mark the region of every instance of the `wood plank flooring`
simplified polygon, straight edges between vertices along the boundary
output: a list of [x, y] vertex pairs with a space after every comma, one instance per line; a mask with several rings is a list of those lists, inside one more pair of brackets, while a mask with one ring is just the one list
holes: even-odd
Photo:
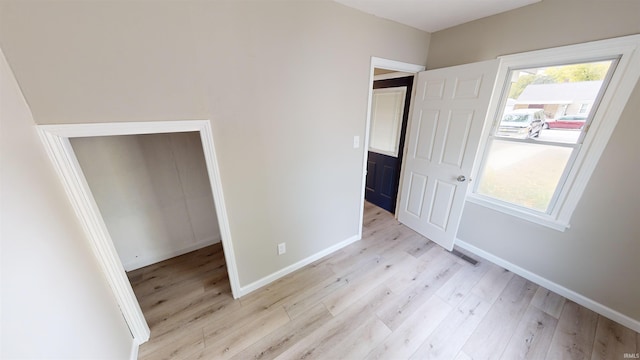
[[363, 239], [238, 300], [232, 299], [221, 245], [215, 245], [131, 272], [129, 277], [151, 330], [151, 339], [139, 348], [140, 359], [469, 359], [624, 359], [640, 352], [640, 334], [622, 326], [552, 292], [482, 259], [475, 266], [448, 252], [400, 224], [388, 212], [366, 203]]

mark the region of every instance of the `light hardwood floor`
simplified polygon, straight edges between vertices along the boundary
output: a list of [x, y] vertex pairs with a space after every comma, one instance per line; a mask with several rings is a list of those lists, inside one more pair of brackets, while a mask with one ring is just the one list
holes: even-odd
[[625, 353], [634, 356], [640, 351], [640, 335], [548, 290], [482, 259], [475, 266], [448, 252], [400, 224], [388, 212], [366, 203], [363, 239], [238, 300], [232, 299], [221, 245], [212, 246], [131, 272], [129, 276], [151, 330], [151, 340], [140, 347], [139, 359], [460, 359], [624, 359]]

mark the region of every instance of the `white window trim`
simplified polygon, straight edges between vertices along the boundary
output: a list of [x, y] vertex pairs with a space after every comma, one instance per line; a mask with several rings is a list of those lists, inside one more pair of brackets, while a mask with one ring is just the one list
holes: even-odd
[[482, 162], [491, 130], [503, 105], [502, 95], [507, 86], [507, 78], [512, 68], [537, 67], [557, 63], [595, 60], [620, 56], [618, 64], [584, 139], [582, 146], [568, 175], [564, 186], [551, 213], [534, 213], [514, 205], [474, 193], [473, 187], [469, 187], [467, 200], [501, 212], [558, 230], [563, 231], [570, 227], [570, 220], [575, 209], [601, 156], [627, 102], [640, 77], [640, 34], [629, 36], [504, 56], [499, 57], [500, 62], [498, 73], [483, 132], [474, 164], [473, 178], [479, 178]]

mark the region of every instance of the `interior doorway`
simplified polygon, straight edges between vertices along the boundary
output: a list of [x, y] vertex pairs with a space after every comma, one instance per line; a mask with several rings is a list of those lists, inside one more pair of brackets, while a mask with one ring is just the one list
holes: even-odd
[[383, 72], [384, 78], [381, 78], [379, 69], [374, 69], [374, 77], [371, 114], [371, 122], [369, 140], [366, 183], [365, 190], [365, 200], [392, 213], [395, 213], [403, 154], [411, 100], [414, 75], [398, 72]]
[[141, 344], [149, 340], [150, 331], [125, 271], [95, 200], [88, 185], [69, 139], [81, 137], [195, 132], [199, 135], [214, 203], [231, 291], [234, 299], [240, 296], [240, 289], [236, 263], [224, 199], [211, 126], [209, 120], [186, 120], [184, 121], [172, 121], [84, 124], [44, 125], [38, 126], [38, 131], [56, 170], [62, 181], [68, 196], [84, 229], [97, 261], [102, 269], [136, 343]]
[[[369, 155], [370, 137], [372, 118], [372, 105], [373, 99], [374, 81], [400, 77], [412, 76], [417, 73], [425, 70], [425, 66], [401, 62], [384, 58], [372, 57], [370, 65], [370, 80], [368, 86], [369, 92], [366, 123], [365, 130], [365, 136], [363, 156], [362, 171], [363, 175], [362, 180], [362, 187], [360, 211], [359, 230], [359, 236], [362, 237], [362, 229], [364, 218], [364, 207], [367, 184], [367, 168], [369, 161]], [[410, 98], [413, 98], [414, 88], [410, 92]], [[409, 103], [408, 114], [410, 114], [412, 106]], [[402, 170], [400, 170], [399, 179], [403, 176]], [[401, 184], [398, 188], [398, 194], [401, 190]], [[402, 150], [404, 153], [404, 144]]]

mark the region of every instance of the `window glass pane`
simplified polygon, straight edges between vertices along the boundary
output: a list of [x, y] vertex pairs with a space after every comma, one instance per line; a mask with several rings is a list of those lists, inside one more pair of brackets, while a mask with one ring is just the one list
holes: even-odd
[[528, 143], [499, 140], [495, 139], [491, 143], [479, 184], [477, 189], [477, 193], [541, 212], [546, 212], [548, 208], [560, 179], [570, 158], [573, 148], [536, 143]]
[[581, 132], [590, 119], [591, 111], [597, 107], [598, 96], [608, 73], [614, 60], [603, 61], [514, 70], [510, 74], [511, 82], [505, 107], [501, 113], [500, 122], [494, 134], [499, 137], [570, 143], [575, 143], [579, 141]]

